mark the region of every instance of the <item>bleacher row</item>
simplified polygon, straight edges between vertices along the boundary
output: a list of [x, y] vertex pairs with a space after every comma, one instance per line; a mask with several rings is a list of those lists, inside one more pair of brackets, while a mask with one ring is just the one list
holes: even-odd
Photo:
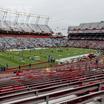
[[3, 32], [8, 32], [6, 33], [11, 32], [25, 33], [36, 33], [43, 34], [41, 33], [46, 34], [52, 34], [53, 31], [52, 30], [48, 25], [34, 24], [19, 23], [16, 23], [8, 21], [0, 21], [0, 31]]
[[[0, 104], [86, 104], [91, 101], [90, 100], [94, 102], [98, 102], [98, 104], [100, 104], [99, 99], [101, 100], [104, 88], [104, 72], [103, 68], [99, 66], [99, 69], [95, 70], [89, 70], [81, 67], [77, 69], [71, 69], [70, 71], [70, 67], [69, 64], [64, 65], [61, 71], [60, 67], [61, 69], [61, 65], [59, 68], [55, 67], [55, 69], [51, 70], [34, 70], [24, 71], [19, 73], [14, 76], [7, 78], [0, 79]], [[98, 97], [99, 94], [99, 98], [97, 98], [95, 97], [97, 96]], [[81, 64], [83, 67], [84, 63], [83, 62], [83, 65]], [[85, 102], [86, 100], [86, 103], [82, 103]], [[96, 98], [96, 101], [95, 99], [93, 98]]]
[[66, 42], [67, 41], [63, 38], [50, 38], [52, 37], [44, 38], [34, 38], [26, 37], [28, 38], [24, 37], [26, 38], [22, 37], [9, 37], [11, 36], [7, 37], [3, 36], [5, 37], [0, 37], [0, 49], [24, 49], [42, 47], [52, 47], [61, 46], [65, 46]]
[[73, 26], [68, 28], [68, 38], [69, 40], [67, 45], [70, 47], [74, 47], [87, 48], [100, 49], [104, 49], [104, 46], [101, 44], [104, 44], [104, 21], [100, 21], [102, 22], [88, 23], [83, 23], [78, 26]]
[[104, 41], [96, 41], [98, 40], [93, 41], [89, 40], [90, 41], [86, 40], [76, 40], [78, 41], [74, 40], [69, 40], [67, 43], [68, 46], [70, 47], [74, 47], [81, 48], [79, 47], [84, 48], [97, 49], [104, 49], [104, 44], [103, 46], [104, 42]]
[[87, 23], [83, 23], [78, 26], [69, 26], [68, 28], [68, 32], [69, 34], [73, 34], [77, 33], [75, 34], [80, 33], [104, 33], [104, 21], [101, 21], [101, 22]]

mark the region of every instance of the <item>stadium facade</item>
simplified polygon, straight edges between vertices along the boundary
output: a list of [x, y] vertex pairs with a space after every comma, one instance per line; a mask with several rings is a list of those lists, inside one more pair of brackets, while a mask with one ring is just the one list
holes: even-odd
[[[0, 9], [0, 15], [1, 13], [0, 20], [0, 48], [1, 50], [12, 49], [24, 49], [28, 48], [45, 47], [55, 47], [61, 45], [59, 46], [64, 46], [64, 44], [65, 42], [61, 40], [64, 40], [63, 36], [54, 36], [52, 35], [53, 33], [52, 29], [50, 28], [48, 24], [49, 20], [49, 17], [41, 16], [37, 16], [33, 14], [27, 13], [18, 12], [14, 12], [9, 10]], [[46, 21], [42, 24], [40, 22], [41, 18], [42, 19]]]
[[83, 23], [78, 26], [69, 26], [68, 29], [68, 40], [69, 38], [68, 46], [73, 47], [89, 48], [98, 49], [104, 49], [104, 44], [103, 46], [104, 42], [104, 21], [101, 21], [101, 22], [85, 23]]
[[[52, 35], [53, 31], [52, 30], [48, 25], [48, 23], [49, 17], [36, 16], [32, 14], [28, 13], [29, 14], [20, 12], [14, 12], [7, 10], [1, 9], [0, 12], [1, 16], [0, 21], [0, 33], [5, 34], [10, 34], [14, 35], [12, 34], [23, 35], [29, 34], [36, 35]], [[45, 23], [43, 24], [39, 24], [40, 19], [45, 19]], [[36, 17], [36, 21], [35, 19]], [[34, 18], [34, 22], [33, 20]]]

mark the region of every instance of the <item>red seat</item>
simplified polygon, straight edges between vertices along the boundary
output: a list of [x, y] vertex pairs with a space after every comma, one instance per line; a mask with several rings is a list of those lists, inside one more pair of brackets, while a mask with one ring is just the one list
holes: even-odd
[[23, 86], [18, 86], [13, 88], [16, 90], [25, 89], [27, 87]]

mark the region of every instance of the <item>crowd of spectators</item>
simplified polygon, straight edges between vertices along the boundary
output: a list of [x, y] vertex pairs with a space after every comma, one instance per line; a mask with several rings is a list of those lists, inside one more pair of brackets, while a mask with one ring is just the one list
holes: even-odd
[[104, 44], [103, 46], [104, 42], [104, 41], [94, 40], [95, 41], [89, 40], [69, 40], [67, 44], [69, 47], [75, 47], [79, 48], [77, 47], [85, 48], [98, 49], [104, 49]]
[[12, 37], [1, 37], [0, 40], [0, 50], [15, 49], [25, 49], [38, 48], [53, 47], [73, 47], [80, 48], [78, 47], [82, 48], [86, 48], [97, 49], [104, 49], [104, 41], [102, 40], [98, 41], [100, 40], [80, 40], [82, 39], [78, 40], [69, 40], [65, 38], [28, 38], [16, 37], [18, 38]]
[[62, 38], [30, 38], [16, 37], [1, 37], [0, 40], [0, 47], [1, 51], [3, 49], [25, 49], [36, 48], [43, 47], [41, 48], [48, 47], [53, 47], [66, 46], [66, 39]]

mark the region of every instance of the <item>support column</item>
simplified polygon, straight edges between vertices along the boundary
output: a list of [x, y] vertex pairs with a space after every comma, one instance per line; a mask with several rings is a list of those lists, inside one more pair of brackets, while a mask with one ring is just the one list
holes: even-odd
[[6, 11], [4, 11], [4, 14], [2, 18], [3, 21], [6, 21], [7, 15], [8, 12]]
[[36, 24], [38, 24], [40, 19], [40, 16], [37, 16], [35, 23]]
[[15, 22], [17, 25], [19, 18], [20, 14], [18, 13], [16, 13]]
[[46, 18], [45, 25], [48, 25], [49, 21], [50, 18], [48, 18], [50, 17]]
[[26, 16], [26, 22], [29, 23], [31, 15], [30, 14]]

